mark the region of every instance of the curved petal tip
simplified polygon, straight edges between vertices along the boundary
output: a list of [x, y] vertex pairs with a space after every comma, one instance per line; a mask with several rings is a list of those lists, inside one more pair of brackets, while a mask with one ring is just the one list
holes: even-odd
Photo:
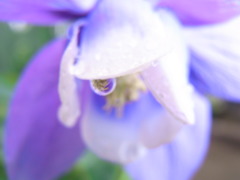
[[148, 64], [149, 64], [165, 54], [169, 48], [169, 47], [164, 26], [160, 17], [152, 8], [148, 2], [143, 0], [124, 0], [120, 1], [114, 0], [107, 0], [105, 1], [101, 1], [94, 11], [89, 17], [89, 21], [84, 28], [81, 34], [80, 52], [76, 66], [74, 68], [74, 74], [81, 79], [106, 79], [120, 76], [135, 72], [140, 70]]

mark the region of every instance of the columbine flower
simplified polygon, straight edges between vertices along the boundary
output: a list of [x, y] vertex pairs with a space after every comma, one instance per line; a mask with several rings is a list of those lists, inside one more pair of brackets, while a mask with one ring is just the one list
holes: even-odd
[[[210, 109], [208, 102], [199, 92], [216, 95], [227, 100], [239, 101], [240, 78], [238, 74], [240, 66], [238, 59], [240, 56], [239, 52], [240, 38], [238, 31], [240, 24], [240, 17], [229, 20], [240, 12], [238, 1], [211, 0], [164, 0], [159, 3], [143, 0], [104, 0], [97, 2], [93, 0], [57, 0], [45, 1], [9, 0], [0, 2], [0, 20], [23, 21], [30, 23], [44, 25], [51, 25], [64, 20], [73, 20], [73, 24], [70, 29], [67, 46], [65, 40], [59, 39], [51, 43], [41, 50], [27, 68], [19, 83], [8, 115], [5, 138], [5, 155], [8, 173], [10, 180], [48, 180], [54, 178], [71, 167], [76, 158], [84, 151], [85, 145], [102, 158], [119, 163], [129, 163], [125, 168], [134, 179], [149, 179], [153, 180], [166, 179], [189, 179], [200, 165], [207, 149], [210, 123], [209, 119]], [[220, 23], [213, 25], [209, 23]]]

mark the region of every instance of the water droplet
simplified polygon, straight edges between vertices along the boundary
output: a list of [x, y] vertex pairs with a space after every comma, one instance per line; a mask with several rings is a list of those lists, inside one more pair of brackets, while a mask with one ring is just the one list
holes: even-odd
[[91, 89], [97, 94], [103, 96], [105, 96], [111, 93], [115, 90], [116, 84], [116, 79], [114, 78], [110, 79], [100, 80], [94, 80], [90, 81]]
[[157, 60], [156, 60], [152, 62], [152, 66], [155, 67], [158, 65], [159, 61]]
[[143, 146], [139, 144], [135, 143], [126, 143], [124, 144], [123, 144], [120, 150], [121, 157], [123, 162], [131, 162], [138, 158], [142, 157], [146, 152], [146, 148]]

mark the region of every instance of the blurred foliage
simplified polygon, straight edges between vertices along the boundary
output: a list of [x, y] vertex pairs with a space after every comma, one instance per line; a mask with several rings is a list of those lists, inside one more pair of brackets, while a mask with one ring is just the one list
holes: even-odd
[[[8, 105], [18, 78], [26, 65], [31, 58], [44, 44], [50, 40], [55, 36], [54, 32], [54, 28], [48, 27], [33, 27], [27, 26], [23, 28], [13, 25], [10, 26], [6, 24], [0, 24], [0, 131], [1, 135], [0, 142], [0, 180], [5, 180], [7, 179], [4, 167], [3, 159], [2, 146], [4, 119], [6, 115]], [[94, 155], [90, 153], [86, 153], [76, 164], [72, 169], [72, 170], [59, 179], [62, 180], [129, 180], [129, 179], [120, 166], [101, 160]]]

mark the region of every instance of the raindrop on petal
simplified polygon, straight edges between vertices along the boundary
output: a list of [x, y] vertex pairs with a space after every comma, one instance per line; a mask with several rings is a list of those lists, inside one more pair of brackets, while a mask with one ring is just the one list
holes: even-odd
[[91, 89], [97, 94], [103, 96], [105, 96], [111, 93], [115, 90], [116, 84], [116, 79], [114, 78], [110, 79], [100, 80], [92, 80], [90, 81]]
[[122, 162], [131, 162], [145, 155], [147, 151], [147, 150], [143, 145], [136, 143], [130, 144], [132, 143], [125, 143], [127, 144], [123, 144], [123, 145], [120, 149], [120, 153], [122, 160]]

